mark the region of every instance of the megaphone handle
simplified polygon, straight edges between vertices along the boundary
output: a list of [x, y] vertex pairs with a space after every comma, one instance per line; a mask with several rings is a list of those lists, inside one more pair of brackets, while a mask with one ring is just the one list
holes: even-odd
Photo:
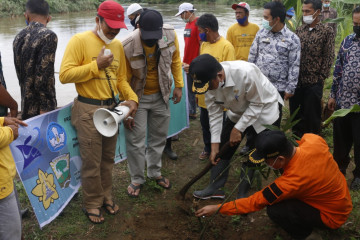
[[113, 102], [114, 100], [115, 105], [113, 109], [112, 110], [117, 106], [118, 106], [121, 101], [117, 102], [115, 96], [114, 97], [114, 93], [110, 80], [109, 72], [108, 74], [107, 68], [106, 68], [104, 69], [107, 80], [111, 91]]

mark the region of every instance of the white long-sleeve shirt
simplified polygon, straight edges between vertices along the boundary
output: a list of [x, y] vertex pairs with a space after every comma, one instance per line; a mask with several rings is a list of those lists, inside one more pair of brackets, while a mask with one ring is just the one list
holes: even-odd
[[223, 113], [224, 108], [228, 109], [227, 115], [232, 122], [236, 123], [234, 127], [243, 133], [246, 128], [252, 125], [257, 133], [261, 132], [266, 128], [262, 125], [271, 125], [279, 118], [279, 110], [278, 103], [283, 105], [283, 101], [277, 90], [269, 80], [262, 73], [256, 65], [243, 61], [228, 61], [221, 63], [225, 73], [225, 85], [215, 90], [209, 90], [205, 95], [206, 104], [208, 108], [212, 143], [219, 143], [222, 129]]

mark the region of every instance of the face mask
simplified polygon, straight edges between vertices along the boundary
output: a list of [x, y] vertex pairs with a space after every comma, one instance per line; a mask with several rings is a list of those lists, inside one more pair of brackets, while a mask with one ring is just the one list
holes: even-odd
[[207, 40], [206, 34], [204, 31], [203, 33], [199, 33], [199, 36], [201, 41], [206, 42]]
[[269, 23], [269, 21], [268, 21], [264, 19], [263, 18], [262, 23], [263, 28], [265, 28], [267, 30], [271, 31], [273, 27], [274, 26], [270, 26]]
[[135, 17], [134, 19], [130, 21], [131, 25], [134, 27], [135, 27], [135, 23], [136, 19]]
[[316, 13], [316, 11], [313, 15], [303, 16], [303, 19], [304, 23], [309, 25], [312, 24], [315, 19], [313, 17]]
[[99, 29], [101, 30], [97, 30], [97, 33], [98, 35], [101, 39], [102, 40], [106, 43], [104, 44], [110, 44], [112, 41], [112, 39], [108, 39], [104, 34], [101, 27], [100, 22], [99, 25]]
[[241, 25], [243, 25], [245, 22], [247, 18], [247, 16], [244, 17], [240, 19], [237, 19], [237, 22]]
[[329, 4], [325, 4], [324, 2], [323, 7], [327, 8], [330, 7], [330, 2]]
[[357, 38], [360, 38], [360, 26], [353, 26], [353, 30], [356, 35]]
[[157, 43], [158, 39], [149, 39], [147, 40], [143, 40], [144, 44], [149, 47], [152, 47]]
[[266, 165], [273, 170], [278, 170], [272, 166], [276, 165], [275, 164], [278, 158], [278, 156], [273, 163], [274, 164], [270, 165], [265, 161]]
[[193, 13], [192, 12], [188, 19], [182, 18], [182, 19], [185, 23], [189, 23], [190, 21], [190, 17], [191, 17]]
[[26, 19], [25, 21], [25, 22], [28, 27], [29, 23]]

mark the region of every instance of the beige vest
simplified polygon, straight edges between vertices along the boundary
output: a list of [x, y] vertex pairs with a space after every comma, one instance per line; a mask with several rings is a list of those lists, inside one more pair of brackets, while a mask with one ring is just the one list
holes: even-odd
[[[144, 53], [140, 36], [140, 30], [136, 29], [123, 40], [122, 41], [126, 57], [129, 63], [132, 70], [132, 76], [130, 84], [133, 90], [137, 95], [140, 100], [142, 96], [144, 91], [147, 70], [146, 57]], [[158, 64], [158, 74], [159, 82], [161, 93], [165, 102], [168, 103], [171, 90], [172, 81], [171, 74], [171, 70], [172, 58], [176, 48], [174, 40], [175, 40], [175, 34], [174, 29], [171, 25], [165, 24], [163, 26], [163, 34], [162, 38], [158, 42], [160, 56]]]

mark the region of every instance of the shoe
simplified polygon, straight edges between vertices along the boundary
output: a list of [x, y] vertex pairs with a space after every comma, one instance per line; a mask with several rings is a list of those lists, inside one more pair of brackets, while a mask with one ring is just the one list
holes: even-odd
[[224, 191], [220, 190], [216, 190], [212, 193], [209, 193], [207, 189], [203, 189], [205, 190], [195, 191], [193, 192], [193, 196], [196, 198], [204, 200], [209, 199], [223, 199], [225, 198], [225, 194]]
[[356, 191], [360, 190], [360, 179], [359, 177], [355, 177], [351, 183], [350, 186], [350, 190], [355, 191]]
[[[139, 188], [141, 191], [142, 185], [143, 184], [138, 185], [134, 185], [133, 183], [130, 183], [129, 187], [133, 189], [135, 193]], [[127, 189], [126, 191], [129, 197], [135, 198], [139, 197], [140, 192], [140, 190], [138, 195], [137, 195], [129, 193]]]
[[29, 210], [30, 209], [27, 208], [19, 210], [21, 211], [21, 217], [24, 218], [28, 216]]
[[179, 135], [177, 135], [179, 134], [175, 135], [172, 137], [171, 136], [171, 141], [179, 141]]
[[[119, 212], [119, 206], [117, 206], [114, 201], [112, 205], [104, 202], [102, 207], [103, 207], [107, 214], [111, 215], [115, 215]], [[112, 212], [107, 208], [112, 208], [110, 209], [114, 212]], [[118, 209], [115, 211], [116, 206], [118, 207]]]
[[101, 210], [99, 207], [98, 211], [99, 209], [99, 214], [90, 213], [85, 209], [87, 208], [82, 208], [82, 210], [87, 217], [91, 223], [96, 224], [102, 224], [106, 221], [104, 220], [102, 220], [98, 222], [93, 221], [90, 217], [91, 216], [97, 217], [98, 218], [102, 218]]
[[171, 148], [165, 147], [163, 152], [172, 160], [177, 160], [178, 156], [177, 155]]
[[156, 179], [157, 186], [158, 185], [163, 188], [166, 189], [170, 189], [172, 185], [171, 184], [169, 180], [169, 185], [166, 187], [163, 185], [159, 183], [162, 183], [166, 185], [166, 178], [162, 176], [160, 177], [162, 178]]
[[199, 159], [201, 160], [204, 160], [209, 158], [210, 153], [204, 151], [199, 155]]
[[251, 186], [251, 182], [252, 182], [254, 176], [255, 170], [247, 167], [243, 167], [241, 168], [241, 172], [240, 179], [242, 180], [238, 188], [238, 190], [237, 199], [244, 198], [245, 198], [249, 195], [247, 194]]
[[249, 151], [250, 151], [250, 147], [246, 145], [240, 150], [239, 154], [240, 153], [242, 155], [248, 155]]
[[189, 119], [192, 120], [196, 120], [197, 117], [196, 114], [189, 114]]

